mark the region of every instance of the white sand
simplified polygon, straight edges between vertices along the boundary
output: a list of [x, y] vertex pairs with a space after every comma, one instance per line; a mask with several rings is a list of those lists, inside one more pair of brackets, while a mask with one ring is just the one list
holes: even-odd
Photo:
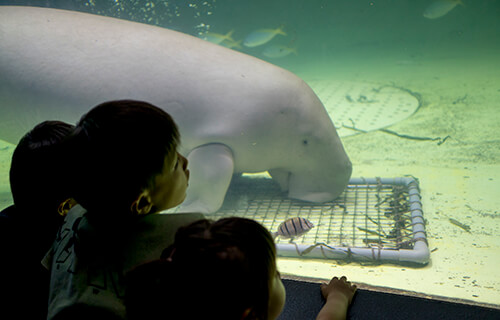
[[[350, 280], [369, 284], [500, 305], [500, 162], [500, 139], [497, 132], [500, 120], [500, 49], [481, 51], [450, 48], [419, 56], [418, 60], [407, 58], [407, 52], [395, 53], [391, 56], [362, 53], [345, 59], [338, 58], [302, 64], [295, 72], [305, 79], [325, 79], [368, 82], [381, 85], [393, 84], [421, 94], [423, 106], [411, 117], [390, 127], [393, 131], [414, 136], [431, 137], [451, 137], [440, 146], [436, 142], [408, 140], [377, 131], [343, 138], [344, 145], [353, 163], [353, 177], [395, 177], [411, 174], [420, 180], [424, 215], [428, 222], [426, 228], [431, 252], [431, 263], [421, 268], [394, 265], [364, 266], [355, 263], [340, 265], [333, 261], [315, 260], [279, 259], [279, 267], [282, 273], [308, 277], [328, 279], [335, 275], [346, 275]], [[11, 203], [8, 181], [8, 172], [13, 146], [0, 141], [0, 210]], [[448, 218], [453, 218], [472, 227], [469, 233], [450, 223]]]
[[[355, 263], [340, 265], [334, 262], [314, 260], [279, 259], [280, 272], [300, 276], [328, 279], [335, 275], [345, 275], [353, 281], [429, 294], [500, 305], [500, 202], [500, 138], [498, 131], [500, 118], [500, 50], [481, 51], [450, 48], [442, 51], [428, 54], [416, 61], [412, 60], [407, 63], [404, 56], [360, 56], [331, 63], [331, 68], [304, 65], [297, 73], [305, 79], [318, 78], [370, 82], [377, 84], [393, 84], [421, 94], [423, 106], [413, 116], [390, 127], [392, 131], [413, 136], [450, 138], [440, 146], [435, 142], [404, 139], [379, 131], [343, 138], [344, 145], [353, 163], [353, 177], [388, 177], [412, 175], [420, 180], [422, 200], [431, 255], [431, 261], [426, 267], [416, 268], [395, 265], [363, 266]], [[453, 218], [471, 227], [470, 233], [450, 223], [448, 218]]]

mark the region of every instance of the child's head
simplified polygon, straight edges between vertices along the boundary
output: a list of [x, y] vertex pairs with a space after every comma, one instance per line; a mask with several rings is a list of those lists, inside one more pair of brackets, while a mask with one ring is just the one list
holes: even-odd
[[76, 176], [74, 190], [75, 198], [88, 212], [89, 220], [93, 220], [96, 224], [109, 222], [129, 216], [159, 211], [176, 206], [184, 200], [189, 173], [187, 169], [187, 160], [176, 152], [180, 137], [177, 126], [171, 116], [164, 111], [146, 102], [130, 100], [122, 100], [103, 103], [95, 107], [81, 118], [71, 139], [71, 146], [73, 150]]
[[178, 230], [174, 244], [165, 250], [161, 259], [138, 267], [129, 274], [126, 298], [127, 311], [130, 319], [275, 319], [281, 311], [284, 303], [284, 288], [276, 268], [276, 250], [271, 234], [256, 221], [242, 218], [227, 218], [216, 221], [201, 220]]
[[37, 125], [20, 140], [14, 151], [10, 171], [10, 185], [15, 207], [19, 210], [20, 218], [31, 221], [33, 226], [46, 231], [51, 230], [55, 234], [63, 218], [58, 212], [62, 213], [62, 205], [71, 195], [67, 185], [72, 175], [65, 170], [65, 163], [69, 160], [61, 142], [72, 132], [74, 126], [60, 121], [46, 121]]

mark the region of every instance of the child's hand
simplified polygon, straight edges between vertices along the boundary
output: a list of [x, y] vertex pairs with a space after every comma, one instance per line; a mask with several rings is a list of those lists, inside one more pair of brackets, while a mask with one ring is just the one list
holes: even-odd
[[343, 276], [339, 279], [338, 277], [333, 277], [331, 281], [327, 285], [326, 283], [321, 285], [321, 291], [323, 296], [327, 301], [331, 299], [336, 299], [346, 300], [348, 306], [352, 301], [353, 297], [356, 291], [357, 287], [349, 282], [345, 276]]

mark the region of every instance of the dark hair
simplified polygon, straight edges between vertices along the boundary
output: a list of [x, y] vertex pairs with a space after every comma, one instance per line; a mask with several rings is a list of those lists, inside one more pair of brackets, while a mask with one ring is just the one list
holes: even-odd
[[74, 149], [76, 172], [74, 191], [75, 200], [88, 210], [88, 218], [96, 224], [112, 222], [121, 219], [131, 214], [130, 206], [144, 189], [152, 186], [155, 176], [161, 172], [164, 165], [165, 158], [175, 152], [180, 141], [180, 137], [177, 126], [169, 114], [148, 102], [129, 100], [117, 100], [103, 103], [95, 107], [81, 118], [71, 139], [71, 145]]
[[207, 220], [200, 220], [178, 230], [174, 244], [165, 250], [161, 259], [139, 266], [127, 275], [128, 285], [125, 300], [129, 319], [148, 319], [241, 319], [246, 309], [251, 309], [250, 313], [246, 319], [267, 319], [270, 283], [275, 273], [275, 247], [271, 234], [256, 221], [243, 218], [225, 218], [214, 222]]
[[67, 155], [62, 145], [62, 141], [70, 134], [75, 126], [59, 121], [44, 121], [36, 126], [21, 139], [14, 151], [10, 171], [10, 185], [15, 207], [19, 210], [20, 218], [29, 220], [40, 229], [53, 230], [54, 235], [62, 220], [57, 210], [60, 203], [71, 196], [69, 189], [66, 183], [72, 176], [64, 170], [67, 160]]

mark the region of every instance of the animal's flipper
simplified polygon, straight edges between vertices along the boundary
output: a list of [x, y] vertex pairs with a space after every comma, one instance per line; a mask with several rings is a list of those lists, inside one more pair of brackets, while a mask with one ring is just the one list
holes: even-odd
[[207, 144], [194, 149], [188, 154], [188, 168], [190, 171], [190, 179], [186, 199], [180, 207], [179, 212], [184, 212], [211, 213], [215, 212], [221, 207], [232, 177], [234, 169], [234, 163], [232, 151], [226, 145], [220, 144]]

